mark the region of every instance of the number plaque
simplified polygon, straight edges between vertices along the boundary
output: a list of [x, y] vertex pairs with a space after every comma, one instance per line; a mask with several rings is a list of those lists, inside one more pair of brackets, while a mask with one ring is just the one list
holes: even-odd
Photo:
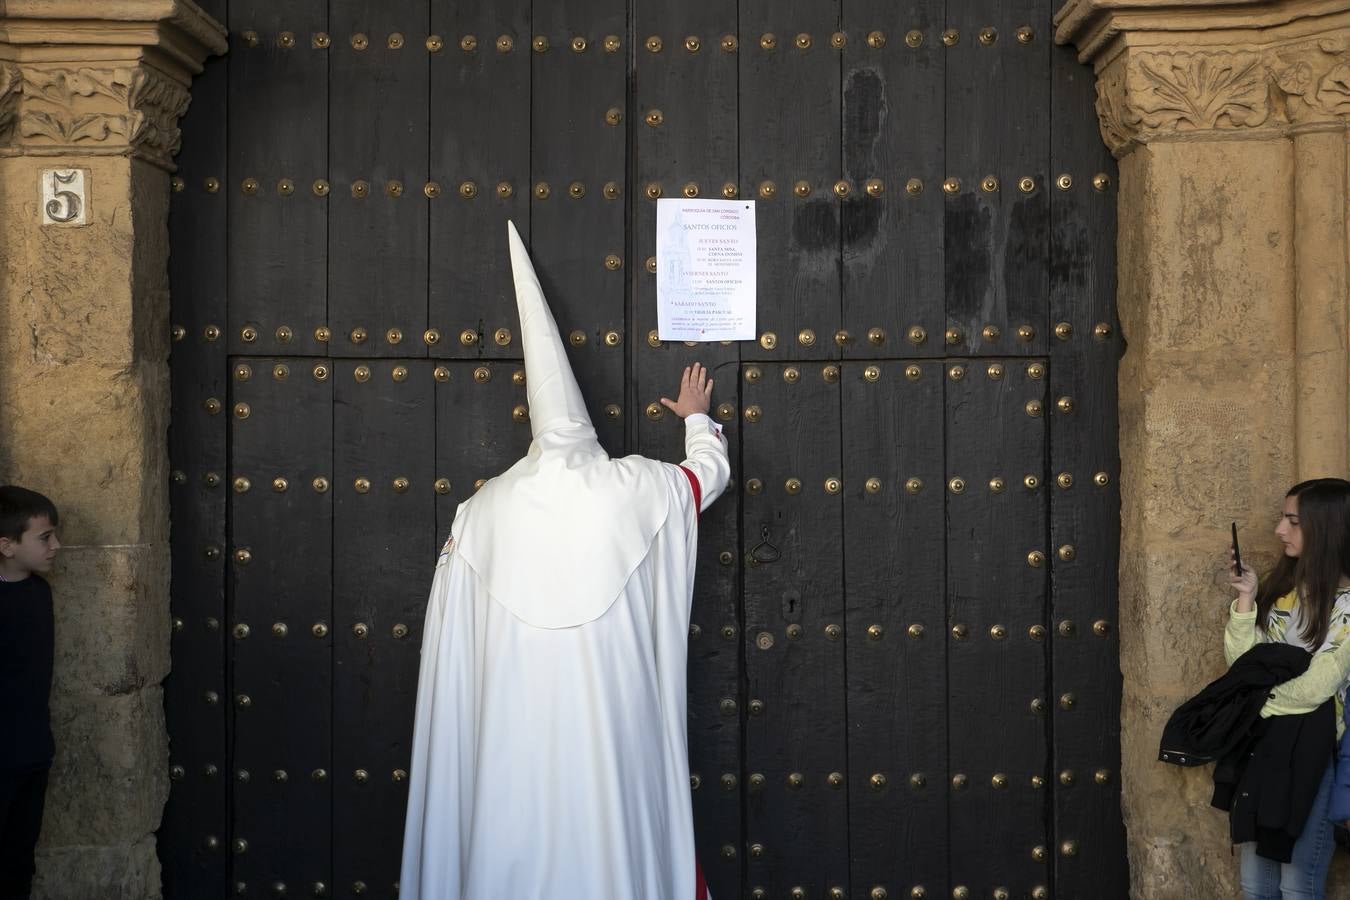
[[48, 169], [41, 172], [41, 194], [42, 222], [44, 226], [53, 225], [80, 226], [88, 223], [88, 172], [84, 169]]

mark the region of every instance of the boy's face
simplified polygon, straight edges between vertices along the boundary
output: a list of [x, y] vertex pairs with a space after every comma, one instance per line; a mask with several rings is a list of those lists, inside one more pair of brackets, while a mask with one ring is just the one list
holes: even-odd
[[56, 552], [61, 546], [53, 527], [45, 515], [31, 518], [19, 541], [0, 536], [0, 555], [6, 563], [25, 572], [48, 573], [51, 569]]

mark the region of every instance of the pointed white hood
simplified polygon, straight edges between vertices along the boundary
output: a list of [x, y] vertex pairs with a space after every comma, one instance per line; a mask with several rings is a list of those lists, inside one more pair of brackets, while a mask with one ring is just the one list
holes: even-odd
[[507, 226], [525, 361], [527, 393], [533, 440], [526, 456], [459, 507], [452, 530], [460, 555], [479, 576], [492, 596], [520, 619], [539, 628], [574, 627], [599, 617], [613, 604], [647, 551], [669, 512], [669, 495], [661, 464], [636, 455], [612, 461], [598, 442], [559, 333], [526, 250], [513, 224]]
[[595, 433], [555, 322], [548, 307], [528, 253], [513, 223], [507, 222], [510, 256], [519, 314], [527, 377], [527, 393], [532, 434], [537, 441], [544, 434], [567, 431], [578, 441], [595, 440]]

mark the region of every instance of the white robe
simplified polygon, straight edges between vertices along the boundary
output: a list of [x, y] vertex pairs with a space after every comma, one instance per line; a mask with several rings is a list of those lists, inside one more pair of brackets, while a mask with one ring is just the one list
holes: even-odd
[[[690, 900], [695, 897], [696, 871], [686, 736], [686, 654], [695, 562], [698, 511], [688, 476], [678, 466], [662, 464], [658, 470], [670, 495], [669, 511], [643, 559], [611, 606], [600, 617], [570, 628], [531, 626], [494, 600], [477, 573], [455, 552], [453, 537], [438, 558], [424, 628], [400, 889], [402, 900], [446, 900], [598, 898], [609, 900]], [[704, 509], [722, 492], [730, 475], [724, 440], [709, 418], [699, 415], [686, 421], [686, 467], [699, 481]], [[530, 566], [530, 549], [521, 547], [519, 565]]]

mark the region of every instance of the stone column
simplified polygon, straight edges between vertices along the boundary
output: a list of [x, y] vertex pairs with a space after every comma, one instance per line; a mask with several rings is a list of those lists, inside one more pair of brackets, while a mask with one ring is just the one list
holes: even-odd
[[[1057, 40], [1074, 44], [1097, 73], [1097, 106], [1103, 139], [1120, 160], [1118, 307], [1127, 347], [1120, 372], [1122, 535], [1121, 561], [1122, 783], [1134, 897], [1155, 898], [1237, 897], [1237, 863], [1229, 848], [1226, 817], [1209, 807], [1210, 769], [1181, 770], [1156, 762], [1161, 728], [1174, 707], [1223, 671], [1222, 632], [1231, 593], [1224, 576], [1230, 519], [1240, 523], [1245, 558], [1263, 570], [1275, 562], [1278, 546], [1270, 536], [1284, 491], [1300, 478], [1347, 472], [1346, 124], [1350, 108], [1350, 15], [1343, 2], [1072, 0], [1056, 16]], [[1337, 871], [1338, 896], [1350, 896], [1349, 880]]]
[[168, 354], [167, 224], [172, 158], [179, 144], [178, 120], [188, 106], [190, 81], [208, 55], [225, 51], [224, 30], [189, 0], [5, 0], [0, 3], [0, 479], [48, 493], [60, 509], [63, 549], [53, 579], [57, 626], [52, 715], [58, 749], [48, 793], [35, 896], [62, 900], [160, 897], [154, 835], [167, 794], [167, 741], [160, 684], [169, 670], [169, 567], [166, 436], [169, 405]]
[[1347, 391], [1350, 387], [1350, 373], [1347, 369], [1346, 195], [1347, 137], [1344, 121], [1316, 121], [1292, 129], [1295, 185], [1294, 204], [1297, 375], [1299, 394], [1296, 404], [1298, 467], [1300, 478], [1328, 475], [1346, 477], [1350, 435], [1347, 431]]

